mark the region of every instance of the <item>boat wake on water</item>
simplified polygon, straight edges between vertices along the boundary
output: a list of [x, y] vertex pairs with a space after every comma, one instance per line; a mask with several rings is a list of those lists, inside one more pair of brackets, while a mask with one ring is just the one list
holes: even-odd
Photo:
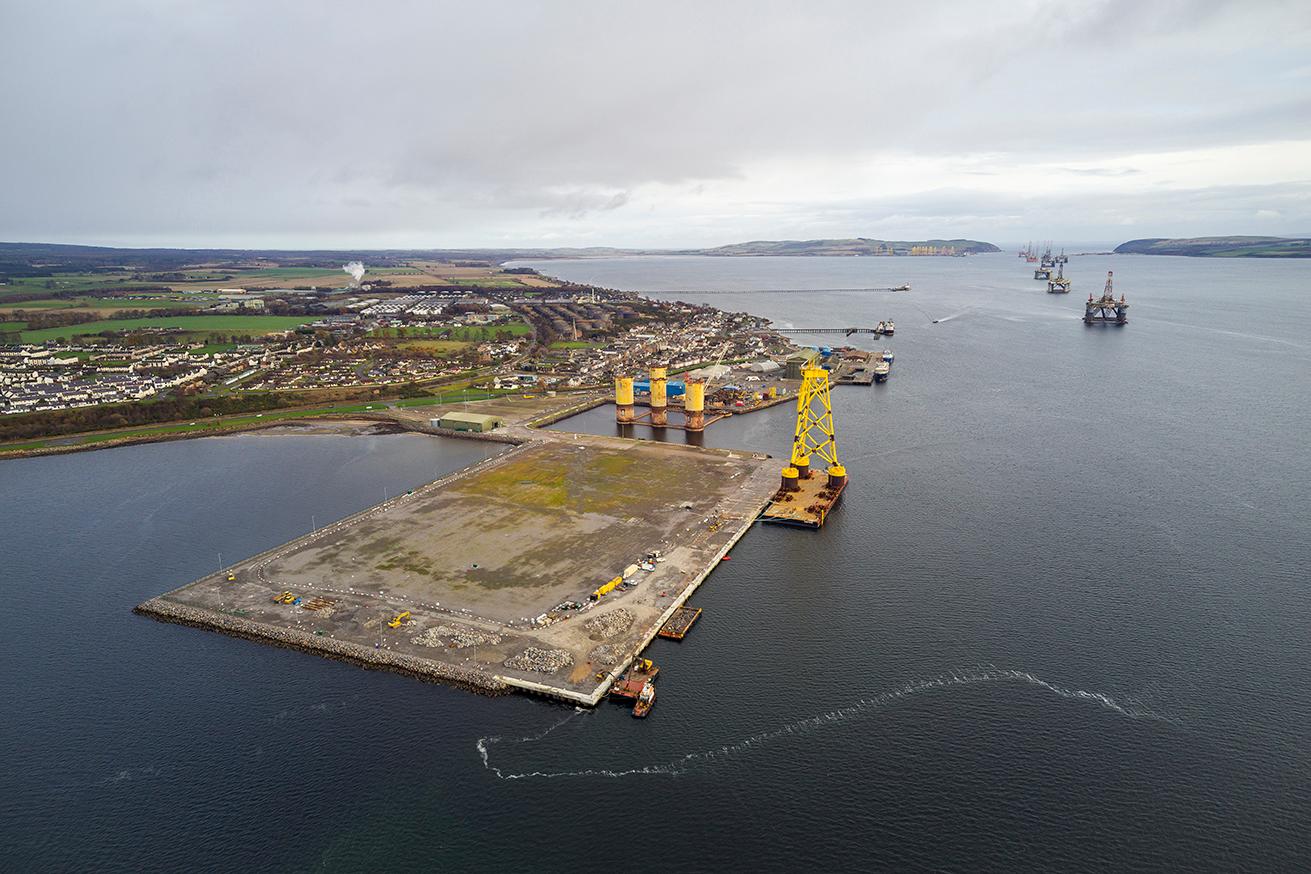
[[1138, 705], [1120, 701], [1104, 693], [1063, 687], [1022, 671], [987, 667], [963, 671], [952, 671], [930, 679], [912, 682], [902, 687], [859, 700], [849, 705], [798, 721], [716, 748], [692, 752], [668, 761], [623, 769], [606, 769], [596, 768], [575, 770], [511, 772], [490, 764], [490, 747], [498, 744], [515, 745], [537, 743], [586, 711], [576, 710], [538, 734], [508, 739], [498, 736], [488, 736], [477, 739], [476, 747], [486, 769], [502, 780], [590, 777], [618, 778], [639, 775], [662, 775], [676, 777], [703, 763], [734, 757], [789, 736], [795, 736], [853, 719], [915, 694], [957, 686], [966, 686], [997, 682], [1021, 683], [1042, 689], [1061, 698], [1093, 704], [1131, 719], [1160, 721], [1178, 725], [1178, 721], [1170, 716]]
[[966, 310], [941, 317], [932, 319], [932, 324], [937, 324], [942, 323], [956, 319], [968, 314], [973, 311], [970, 309]]

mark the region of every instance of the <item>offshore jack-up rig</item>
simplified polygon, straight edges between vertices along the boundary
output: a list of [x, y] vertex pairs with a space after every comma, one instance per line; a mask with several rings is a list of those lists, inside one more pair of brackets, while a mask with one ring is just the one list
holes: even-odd
[[1100, 324], [1110, 324], [1123, 325], [1127, 324], [1127, 305], [1123, 293], [1118, 301], [1114, 298], [1112, 285], [1113, 271], [1108, 271], [1104, 292], [1100, 299], [1095, 300], [1090, 293], [1087, 303], [1083, 320], [1087, 325]]
[[[803, 380], [798, 397], [796, 424], [789, 465], [782, 469], [780, 488], [761, 516], [763, 522], [815, 529], [820, 528], [838, 501], [847, 484], [847, 472], [839, 462], [833, 419], [828, 371], [812, 364], [802, 371]], [[817, 457], [829, 465], [823, 474], [812, 469], [812, 457]]]

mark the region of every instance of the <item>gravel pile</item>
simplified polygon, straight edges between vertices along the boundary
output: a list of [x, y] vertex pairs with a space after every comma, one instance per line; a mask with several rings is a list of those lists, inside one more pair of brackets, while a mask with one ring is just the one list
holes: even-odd
[[612, 666], [620, 661], [624, 654], [623, 650], [619, 644], [601, 644], [594, 648], [589, 654], [589, 659], [595, 664], [607, 667]]
[[498, 635], [492, 633], [469, 628], [449, 625], [439, 625], [426, 629], [411, 639], [413, 642], [424, 646], [462, 649], [466, 648], [500, 643], [502, 638]]
[[504, 662], [505, 666], [513, 669], [534, 671], [546, 674], [551, 674], [573, 663], [573, 659], [569, 652], [564, 650], [545, 650], [534, 647], [528, 647], [523, 652], [508, 659]]
[[634, 613], [625, 608], [617, 609], [593, 616], [586, 621], [585, 625], [591, 637], [596, 640], [607, 640], [625, 632], [631, 627], [635, 619]]

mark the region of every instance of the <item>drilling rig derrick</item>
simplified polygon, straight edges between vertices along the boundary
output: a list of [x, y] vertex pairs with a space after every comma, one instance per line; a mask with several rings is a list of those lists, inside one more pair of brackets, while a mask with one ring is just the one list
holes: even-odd
[[1113, 271], [1108, 271], [1104, 292], [1101, 298], [1094, 300], [1091, 293], [1086, 304], [1084, 323], [1088, 325], [1097, 324], [1110, 324], [1123, 325], [1127, 324], [1127, 312], [1128, 306], [1123, 293], [1117, 302], [1113, 293]]

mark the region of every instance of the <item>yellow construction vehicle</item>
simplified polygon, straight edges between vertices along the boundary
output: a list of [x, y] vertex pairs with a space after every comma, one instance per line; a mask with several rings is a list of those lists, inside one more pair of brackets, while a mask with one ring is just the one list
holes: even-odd
[[403, 611], [395, 616], [394, 618], [387, 623], [390, 628], [398, 628], [407, 620], [411, 617], [411, 611]]
[[633, 662], [632, 670], [639, 673], [650, 674], [654, 674], [654, 664], [650, 659], [644, 658], [639, 658]]
[[295, 596], [289, 591], [285, 591], [275, 596], [272, 599], [274, 603], [291, 603], [295, 600]]
[[591, 594], [590, 600], [596, 601], [606, 594], [612, 591], [620, 585], [623, 581], [624, 577], [619, 575], [600, 587]]
[[227, 581], [235, 581], [236, 577], [235, 572], [229, 572], [227, 575]]

